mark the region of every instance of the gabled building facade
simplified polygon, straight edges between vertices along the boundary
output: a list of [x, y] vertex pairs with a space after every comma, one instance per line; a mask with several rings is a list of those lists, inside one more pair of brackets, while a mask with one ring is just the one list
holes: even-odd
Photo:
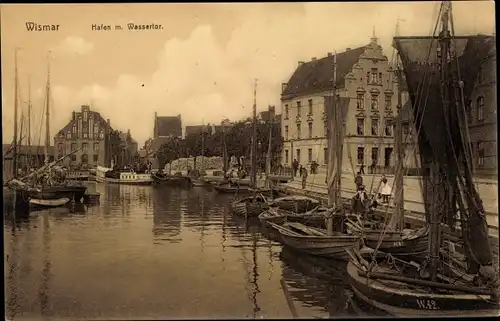
[[67, 158], [61, 163], [69, 167], [106, 165], [110, 167], [111, 157], [108, 146], [109, 134], [112, 130], [109, 119], [105, 120], [98, 112], [90, 110], [90, 106], [82, 104], [80, 112], [73, 111], [71, 121], [54, 135], [54, 149], [55, 157], [57, 158], [76, 150], [81, 149]]
[[[338, 53], [336, 59], [336, 85], [338, 97], [347, 99], [347, 109], [344, 116], [345, 128], [343, 171], [358, 170], [362, 164], [367, 168], [376, 165], [377, 172], [393, 166], [394, 135], [393, 121], [397, 111], [397, 83], [392, 69], [376, 37], [373, 37], [368, 45], [352, 49], [347, 48], [345, 52]], [[334, 55], [329, 53], [327, 57], [319, 59], [313, 58], [309, 63], [301, 62], [287, 83], [282, 84], [281, 105], [281, 123], [284, 142], [282, 158], [284, 166], [291, 166], [291, 162], [295, 159], [303, 166], [315, 161], [325, 169], [328, 162], [328, 149], [326, 136], [328, 127], [326, 108], [330, 105], [325, 98], [333, 95], [333, 78]]]

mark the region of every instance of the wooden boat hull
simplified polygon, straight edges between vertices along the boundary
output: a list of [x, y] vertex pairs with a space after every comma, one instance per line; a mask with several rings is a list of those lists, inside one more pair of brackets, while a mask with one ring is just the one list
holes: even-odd
[[259, 219], [263, 224], [267, 225], [271, 222], [276, 224], [281, 225], [286, 222], [296, 222], [319, 228], [326, 228], [325, 220], [325, 216], [321, 214], [316, 213], [310, 214], [299, 214], [284, 210], [278, 210], [277, 215], [272, 215], [270, 211], [266, 210], [259, 215]]
[[17, 191], [17, 201], [23, 201], [28, 205], [29, 199], [50, 200], [54, 200], [63, 198], [67, 198], [71, 200], [80, 201], [84, 196], [85, 192], [87, 188], [84, 186], [52, 186], [48, 187], [44, 187], [40, 192]]
[[[402, 235], [385, 235], [380, 243], [379, 250], [383, 252], [388, 253], [400, 258], [407, 257], [423, 259], [427, 256], [429, 243], [428, 240], [428, 231], [427, 227], [415, 232], [418, 234], [413, 238], [405, 239], [400, 236]], [[380, 233], [370, 233], [367, 231], [369, 233], [364, 233], [364, 241], [366, 246], [375, 249], [379, 241]]]
[[468, 294], [419, 292], [413, 291], [407, 288], [403, 288], [389, 287], [387, 282], [382, 283], [376, 280], [363, 277], [358, 274], [360, 270], [351, 260], [347, 265], [347, 272], [352, 289], [358, 298], [367, 303], [394, 316], [458, 316], [498, 316], [498, 304], [488, 302], [489, 296], [487, 295]]
[[306, 197], [301, 197], [287, 196], [289, 197], [284, 197], [276, 199], [271, 203], [275, 206], [281, 209], [289, 211], [296, 213], [303, 213], [311, 210], [320, 205], [320, 202], [314, 199]]
[[349, 256], [345, 249], [349, 248], [356, 247], [360, 239], [358, 236], [352, 236], [345, 234], [337, 233], [337, 235], [327, 236], [301, 235], [290, 230], [280, 225], [272, 223], [269, 223], [274, 229], [278, 231], [284, 244], [291, 247], [296, 250], [312, 255], [347, 261]]
[[154, 184], [160, 185], [164, 185], [174, 187], [183, 187], [187, 188], [192, 186], [192, 181], [190, 177], [176, 176], [168, 176], [164, 177], [154, 176], [152, 177]]
[[233, 213], [239, 216], [246, 217], [258, 217], [261, 213], [270, 208], [267, 204], [267, 200], [263, 200], [260, 196], [255, 201], [251, 197], [240, 200], [236, 200], [231, 202], [231, 206]]
[[62, 206], [70, 202], [70, 198], [52, 199], [48, 200], [40, 199], [33, 199], [33, 198], [29, 200], [30, 207], [46, 207], [48, 208], [53, 207], [57, 207]]
[[230, 194], [237, 194], [235, 193], [244, 194], [242, 193], [247, 194], [254, 192], [253, 191], [249, 186], [242, 186], [236, 187], [224, 185], [214, 185], [213, 187], [215, 191], [219, 193]]

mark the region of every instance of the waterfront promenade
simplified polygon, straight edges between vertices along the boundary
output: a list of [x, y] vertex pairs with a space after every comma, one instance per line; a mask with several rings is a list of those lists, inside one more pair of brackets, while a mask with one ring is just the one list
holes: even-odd
[[[496, 235], [498, 235], [498, 184], [497, 180], [489, 179], [478, 179], [476, 181], [476, 186], [483, 201], [484, 207], [487, 214], [487, 220], [490, 230], [496, 230]], [[419, 177], [407, 176], [404, 179], [404, 205], [405, 209], [413, 213], [424, 213], [424, 206]], [[309, 174], [307, 179], [306, 192], [327, 196], [326, 171], [321, 171], [317, 174]], [[344, 172], [342, 176], [342, 196], [348, 198], [352, 197], [355, 193], [355, 185], [352, 173]], [[376, 174], [364, 174], [363, 178], [367, 191], [377, 192], [376, 189], [379, 185], [382, 175]], [[301, 177], [295, 177], [294, 180], [281, 186], [297, 191], [301, 189]], [[386, 175], [390, 186], [394, 188], [394, 175]], [[389, 207], [393, 207], [393, 202], [392, 198]]]

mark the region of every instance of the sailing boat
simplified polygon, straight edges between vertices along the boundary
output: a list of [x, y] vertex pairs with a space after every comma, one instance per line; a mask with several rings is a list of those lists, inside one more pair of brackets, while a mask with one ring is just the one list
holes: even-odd
[[257, 132], [256, 99], [256, 89], [257, 85], [255, 82], [254, 91], [253, 118], [253, 130], [251, 150], [252, 157], [251, 158], [252, 163], [251, 164], [252, 171], [251, 182], [251, 188], [249, 191], [253, 192], [252, 196], [234, 200], [231, 204], [232, 211], [237, 215], [247, 217], [256, 217], [269, 207], [268, 203], [271, 199], [263, 195], [261, 191], [257, 191], [257, 152], [256, 148]]
[[[351, 287], [360, 299], [395, 316], [475, 316], [498, 315], [499, 305], [499, 280], [498, 273], [493, 265], [493, 256], [489, 242], [486, 221], [481, 199], [474, 185], [471, 160], [470, 139], [467, 132], [467, 115], [464, 104], [471, 95], [481, 62], [495, 46], [495, 36], [455, 36], [451, 1], [442, 1], [436, 30], [441, 20], [441, 30], [438, 36], [424, 37], [396, 37], [393, 42], [402, 60], [417, 128], [421, 163], [427, 165], [430, 169], [424, 178], [424, 196], [427, 217], [430, 224], [428, 259], [420, 264], [392, 258], [370, 262], [364, 259], [354, 250], [349, 251], [351, 259], [347, 266]], [[455, 252], [455, 245], [442, 240], [443, 227], [455, 228], [459, 219], [465, 256]]]
[[[297, 250], [308, 254], [342, 260], [346, 260], [349, 258], [344, 248], [350, 248], [359, 244], [360, 236], [347, 234], [342, 232], [343, 227], [342, 224], [337, 225], [340, 231], [333, 231], [333, 218], [343, 218], [343, 203], [341, 197], [341, 169], [343, 150], [343, 143], [345, 127], [344, 124], [344, 103], [348, 102], [337, 97], [336, 90], [336, 78], [337, 74], [336, 57], [336, 53], [333, 57], [333, 82], [334, 86], [331, 97], [325, 97], [333, 108], [328, 108], [327, 118], [330, 123], [328, 134], [328, 149], [329, 153], [328, 170], [328, 175], [329, 179], [328, 183], [329, 203], [330, 208], [324, 212], [324, 218], [327, 218], [327, 230], [321, 229], [295, 222], [286, 222], [279, 224], [272, 222], [267, 223], [281, 234], [282, 239], [285, 244]], [[337, 107], [337, 101], [341, 102]]]
[[[359, 220], [356, 222], [347, 219], [347, 223], [349, 230], [353, 233], [362, 233], [364, 243], [368, 248], [377, 249], [385, 253], [390, 253], [398, 257], [424, 258], [427, 254], [428, 244], [428, 236], [429, 229], [427, 224], [420, 228], [414, 229], [405, 229], [404, 226], [404, 165], [403, 163], [405, 159], [404, 155], [403, 138], [401, 119], [403, 76], [399, 60], [399, 56], [395, 54], [396, 62], [395, 74], [398, 82], [397, 91], [397, 102], [398, 116], [395, 121], [395, 147], [396, 151], [395, 194], [394, 202], [395, 206], [395, 210], [392, 214], [389, 222], [387, 222], [388, 214], [388, 208], [382, 210], [374, 209], [371, 212], [376, 215], [382, 217], [384, 222], [378, 222], [367, 219]], [[399, 24], [399, 20], [396, 26], [396, 36], [398, 36]], [[385, 227], [385, 231], [381, 236], [381, 232]], [[369, 203], [374, 200], [368, 200]]]
[[[45, 109], [46, 123], [45, 144], [44, 148], [45, 156], [45, 164], [38, 170], [18, 180], [16, 179], [10, 182], [10, 187], [16, 190], [16, 198], [21, 206], [31, 204], [30, 200], [38, 200], [34, 203], [38, 205], [49, 204], [48, 206], [53, 206], [60, 202], [43, 202], [49, 200], [59, 200], [66, 199], [78, 201], [82, 199], [87, 188], [79, 184], [75, 185], [68, 183], [53, 183], [50, 175], [50, 171], [57, 162], [72, 154], [67, 155], [60, 159], [49, 163], [49, 155], [48, 151], [50, 144], [50, 65], [49, 63], [47, 76]], [[18, 83], [17, 60], [17, 50], [16, 55], [15, 66], [16, 70], [15, 75], [15, 88], [16, 92], [15, 105], [15, 114], [17, 117], [18, 99]], [[49, 172], [44, 175], [45, 179], [41, 182], [41, 186], [37, 186], [32, 180], [31, 184], [24, 182], [35, 177], [38, 173]], [[13, 167], [17, 169], [17, 163]], [[16, 147], [18, 143], [15, 138]], [[17, 147], [13, 148], [16, 152]], [[16, 156], [14, 159], [16, 163]], [[16, 123], [15, 127], [17, 131]]]

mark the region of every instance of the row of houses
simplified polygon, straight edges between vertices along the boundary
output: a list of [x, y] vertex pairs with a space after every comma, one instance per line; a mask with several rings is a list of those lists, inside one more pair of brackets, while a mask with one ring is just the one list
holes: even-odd
[[[410, 115], [411, 107], [407, 88], [398, 89], [398, 81], [387, 57], [374, 35], [368, 45], [346, 50], [336, 55], [336, 87], [345, 123], [345, 150], [342, 164], [343, 170], [350, 171], [363, 165], [368, 168], [374, 166], [375, 170], [386, 171], [394, 166], [394, 122], [399, 116], [403, 124], [403, 134], [408, 136], [405, 140], [406, 167], [419, 167], [418, 149], [414, 138], [409, 134], [414, 131]], [[295, 158], [302, 166], [315, 162], [325, 169], [328, 163], [327, 126], [326, 117], [328, 110], [332, 108], [334, 55], [329, 52], [325, 58], [313, 58], [307, 62], [299, 61], [296, 69], [288, 81], [282, 84], [281, 101], [281, 130], [284, 140], [282, 155], [282, 163], [289, 167]], [[493, 51], [487, 60], [482, 61], [481, 70], [476, 82], [473, 97], [468, 103], [469, 125], [475, 164], [478, 172], [496, 173], [496, 55]], [[397, 108], [398, 90], [402, 93], [402, 107], [399, 112]]]

